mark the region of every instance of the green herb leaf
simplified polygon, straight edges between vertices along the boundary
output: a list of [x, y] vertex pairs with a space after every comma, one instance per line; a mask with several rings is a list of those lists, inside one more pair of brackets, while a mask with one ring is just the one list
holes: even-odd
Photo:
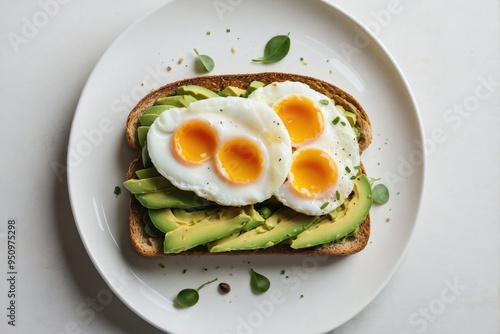
[[180, 291], [177, 295], [175, 301], [179, 306], [184, 307], [190, 307], [196, 304], [199, 300], [199, 294], [197, 290], [191, 288], [187, 288]]
[[320, 208], [322, 210], [326, 208], [328, 206], [329, 202], [326, 202], [322, 204]]
[[272, 210], [270, 208], [266, 207], [263, 207], [259, 209], [258, 212], [261, 216], [264, 220], [265, 219], [269, 218], [272, 214]]
[[264, 50], [264, 56], [256, 59], [252, 59], [253, 62], [272, 63], [278, 62], [284, 58], [288, 53], [290, 49], [291, 42], [288, 34], [286, 35], [278, 35], [271, 38], [267, 43]]
[[333, 125], [335, 125], [340, 121], [340, 117], [338, 115], [332, 122]]
[[383, 184], [377, 184], [373, 189], [372, 191], [373, 201], [378, 204], [385, 204], [388, 202], [389, 198], [389, 191], [387, 187]]
[[320, 104], [324, 105], [328, 105], [329, 103], [330, 102], [326, 99], [322, 99], [318, 102], [320, 102]]
[[252, 268], [250, 272], [251, 274], [251, 278], [250, 282], [252, 290], [256, 293], [263, 293], [267, 291], [270, 287], [270, 282], [268, 278], [256, 272], [255, 272]]
[[185, 307], [190, 307], [196, 304], [199, 300], [199, 295], [198, 291], [205, 286], [217, 280], [217, 278], [214, 279], [203, 284], [199, 287], [196, 289], [189, 288], [181, 290], [177, 295], [175, 301], [175, 302], [178, 306]]
[[200, 53], [195, 49], [194, 50], [195, 54], [196, 52], [198, 63], [201, 69], [207, 72], [211, 72], [214, 69], [215, 65], [213, 60], [210, 56], [202, 54], [198, 54]]

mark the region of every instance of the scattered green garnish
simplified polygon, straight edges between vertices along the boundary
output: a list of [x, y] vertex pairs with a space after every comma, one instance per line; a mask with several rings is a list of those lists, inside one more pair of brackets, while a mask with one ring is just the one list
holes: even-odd
[[118, 186], [117, 185], [114, 189], [114, 192], [115, 196], [119, 196], [121, 193], [121, 188]]
[[199, 293], [197, 292], [205, 286], [217, 280], [217, 278], [214, 279], [203, 284], [201, 286], [196, 289], [189, 288], [181, 290], [177, 295], [175, 301], [175, 302], [178, 306], [185, 307], [190, 307], [194, 305], [198, 302], [199, 298]]
[[351, 171], [351, 169], [347, 166], [346, 165], [345, 169], [349, 174]]
[[319, 102], [323, 105], [328, 105], [329, 103], [330, 102], [326, 99], [321, 99]]
[[270, 287], [270, 282], [268, 278], [256, 272], [252, 269], [251, 268], [250, 275], [251, 273], [251, 278], [250, 282], [252, 290], [256, 293], [263, 293], [267, 291]]
[[206, 35], [211, 35], [211, 33], [212, 32], [208, 31], [207, 30]]
[[389, 191], [387, 187], [383, 184], [378, 184], [374, 186], [372, 191], [373, 201], [374, 202], [378, 204], [385, 204], [388, 202], [389, 198]]
[[226, 30], [226, 33], [229, 33], [231, 31], [228, 27]]
[[326, 202], [322, 204], [320, 208], [321, 209], [323, 210], [324, 209], [328, 206], [329, 202]]
[[252, 59], [253, 62], [272, 63], [278, 62], [284, 58], [288, 53], [290, 49], [291, 42], [288, 34], [286, 35], [278, 35], [271, 38], [267, 43], [265, 47], [263, 57]]
[[215, 65], [213, 60], [210, 56], [203, 54], [199, 54], [199, 53], [195, 48], [194, 50], [195, 54], [196, 52], [198, 63], [203, 70], [207, 72], [211, 72], [214, 69]]
[[337, 190], [335, 194], [337, 201], [340, 200], [340, 194], [338, 190]]
[[269, 218], [272, 214], [272, 210], [266, 207], [261, 207], [258, 212], [263, 217], [261, 218], [265, 219]]
[[346, 122], [342, 121], [341, 124], [342, 126], [346, 126]]
[[338, 115], [332, 122], [333, 125], [335, 125], [340, 121], [340, 117]]
[[280, 274], [283, 275], [285, 274], [285, 270], [281, 270]]

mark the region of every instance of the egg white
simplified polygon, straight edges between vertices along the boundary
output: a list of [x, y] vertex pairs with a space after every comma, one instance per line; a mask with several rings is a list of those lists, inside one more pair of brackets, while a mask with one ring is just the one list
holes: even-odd
[[[348, 121], [338, 110], [335, 106], [334, 101], [312, 89], [308, 85], [298, 82], [288, 82], [273, 83], [258, 89], [250, 95], [249, 99], [265, 103], [271, 107], [275, 106], [283, 99], [291, 95], [299, 95], [313, 100], [316, 108], [321, 111], [324, 121], [324, 130], [318, 138], [307, 142], [299, 148], [318, 148], [327, 151], [337, 164], [339, 175], [337, 183], [326, 193], [313, 197], [307, 197], [294, 190], [288, 180], [274, 193], [275, 197], [285, 205], [299, 212], [310, 215], [320, 215], [328, 213], [342, 204], [352, 191], [354, 187], [354, 182], [351, 178], [357, 174], [360, 162], [359, 147], [356, 137]], [[338, 122], [332, 123], [338, 117]]]
[[[272, 109], [263, 103], [257, 101], [236, 97], [206, 99], [192, 103], [186, 108], [173, 108], [161, 114], [150, 127], [147, 137], [147, 148], [153, 164], [161, 175], [171, 181], [173, 185], [180, 189], [192, 191], [202, 197], [222, 205], [233, 206], [239, 206], [261, 202], [269, 198], [284, 182], [289, 170], [291, 161], [291, 144], [289, 135], [279, 118]], [[219, 146], [229, 139], [242, 137], [250, 139], [258, 145], [263, 156], [263, 169], [261, 175], [254, 181], [242, 184], [235, 184], [226, 180], [218, 173], [213, 158], [197, 165], [187, 165], [177, 160], [171, 148], [171, 138], [177, 127], [185, 121], [194, 119], [207, 121], [217, 134]]]

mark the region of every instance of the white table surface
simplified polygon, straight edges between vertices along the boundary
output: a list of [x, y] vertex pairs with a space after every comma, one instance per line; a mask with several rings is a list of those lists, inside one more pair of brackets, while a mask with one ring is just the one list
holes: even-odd
[[[336, 0], [334, 2], [372, 29], [394, 57], [407, 78], [419, 105], [428, 146], [426, 187], [420, 214], [411, 242], [399, 268], [384, 289], [367, 308], [333, 333], [340, 334], [375, 333], [499, 333], [500, 305], [499, 279], [500, 165], [500, 138], [499, 1], [366, 0], [358, 1]], [[148, 11], [166, 2], [158, 0], [136, 1], [129, 0], [87, 1], [51, 0], [29, 1], [1, 1], [0, 6], [0, 124], [1, 130], [0, 257], [2, 272], [0, 286], [0, 333], [160, 333], [131, 311], [115, 296], [106, 306], [91, 303], [107, 286], [91, 262], [78, 235], [70, 208], [66, 179], [60, 180], [50, 166], [55, 162], [65, 163], [69, 132], [78, 99], [89, 74], [104, 51], [125, 28]], [[17, 223], [17, 298], [16, 327], [8, 325], [7, 225], [12, 217]], [[53, 13], [46, 23], [17, 45], [8, 39], [10, 33], [21, 35], [24, 25], [45, 10]], [[388, 17], [391, 8], [399, 8]]]

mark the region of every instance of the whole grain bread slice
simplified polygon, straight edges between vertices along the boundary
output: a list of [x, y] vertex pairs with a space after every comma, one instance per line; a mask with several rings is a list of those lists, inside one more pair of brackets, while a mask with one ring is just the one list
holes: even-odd
[[[142, 168], [140, 153], [141, 149], [137, 136], [137, 128], [139, 124], [139, 118], [148, 107], [153, 106], [158, 98], [174, 95], [177, 88], [186, 85], [200, 85], [217, 93], [228, 86], [234, 86], [246, 89], [252, 81], [257, 80], [267, 84], [286, 81], [297, 81], [307, 84], [313, 89], [333, 99], [338, 104], [357, 115], [356, 126], [360, 132], [359, 147], [361, 152], [368, 147], [372, 139], [372, 130], [369, 118], [360, 103], [349, 94], [341, 89], [327, 82], [310, 77], [296, 74], [273, 72], [251, 74], [237, 74], [197, 77], [173, 82], [153, 91], [140, 100], [128, 116], [126, 127], [126, 136], [128, 145], [134, 150], [138, 151], [139, 156], [130, 164], [126, 176], [126, 180], [135, 178], [135, 171]], [[251, 251], [237, 251], [218, 253], [211, 253], [204, 247], [198, 247], [181, 253], [178, 255], [212, 255], [223, 254], [227, 255], [258, 254], [290, 254], [347, 255], [356, 253], [364, 249], [368, 242], [370, 234], [370, 214], [360, 225], [356, 234], [348, 237], [342, 242], [334, 243], [325, 246], [306, 249], [294, 250], [284, 243], [269, 248]], [[142, 217], [147, 211], [136, 199], [134, 195], [130, 193], [129, 212], [129, 225], [131, 241], [135, 249], [139, 254], [149, 257], [172, 256], [177, 254], [164, 254], [163, 249], [163, 239], [149, 236], [145, 231]], [[362, 165], [361, 172], [367, 173]]]

